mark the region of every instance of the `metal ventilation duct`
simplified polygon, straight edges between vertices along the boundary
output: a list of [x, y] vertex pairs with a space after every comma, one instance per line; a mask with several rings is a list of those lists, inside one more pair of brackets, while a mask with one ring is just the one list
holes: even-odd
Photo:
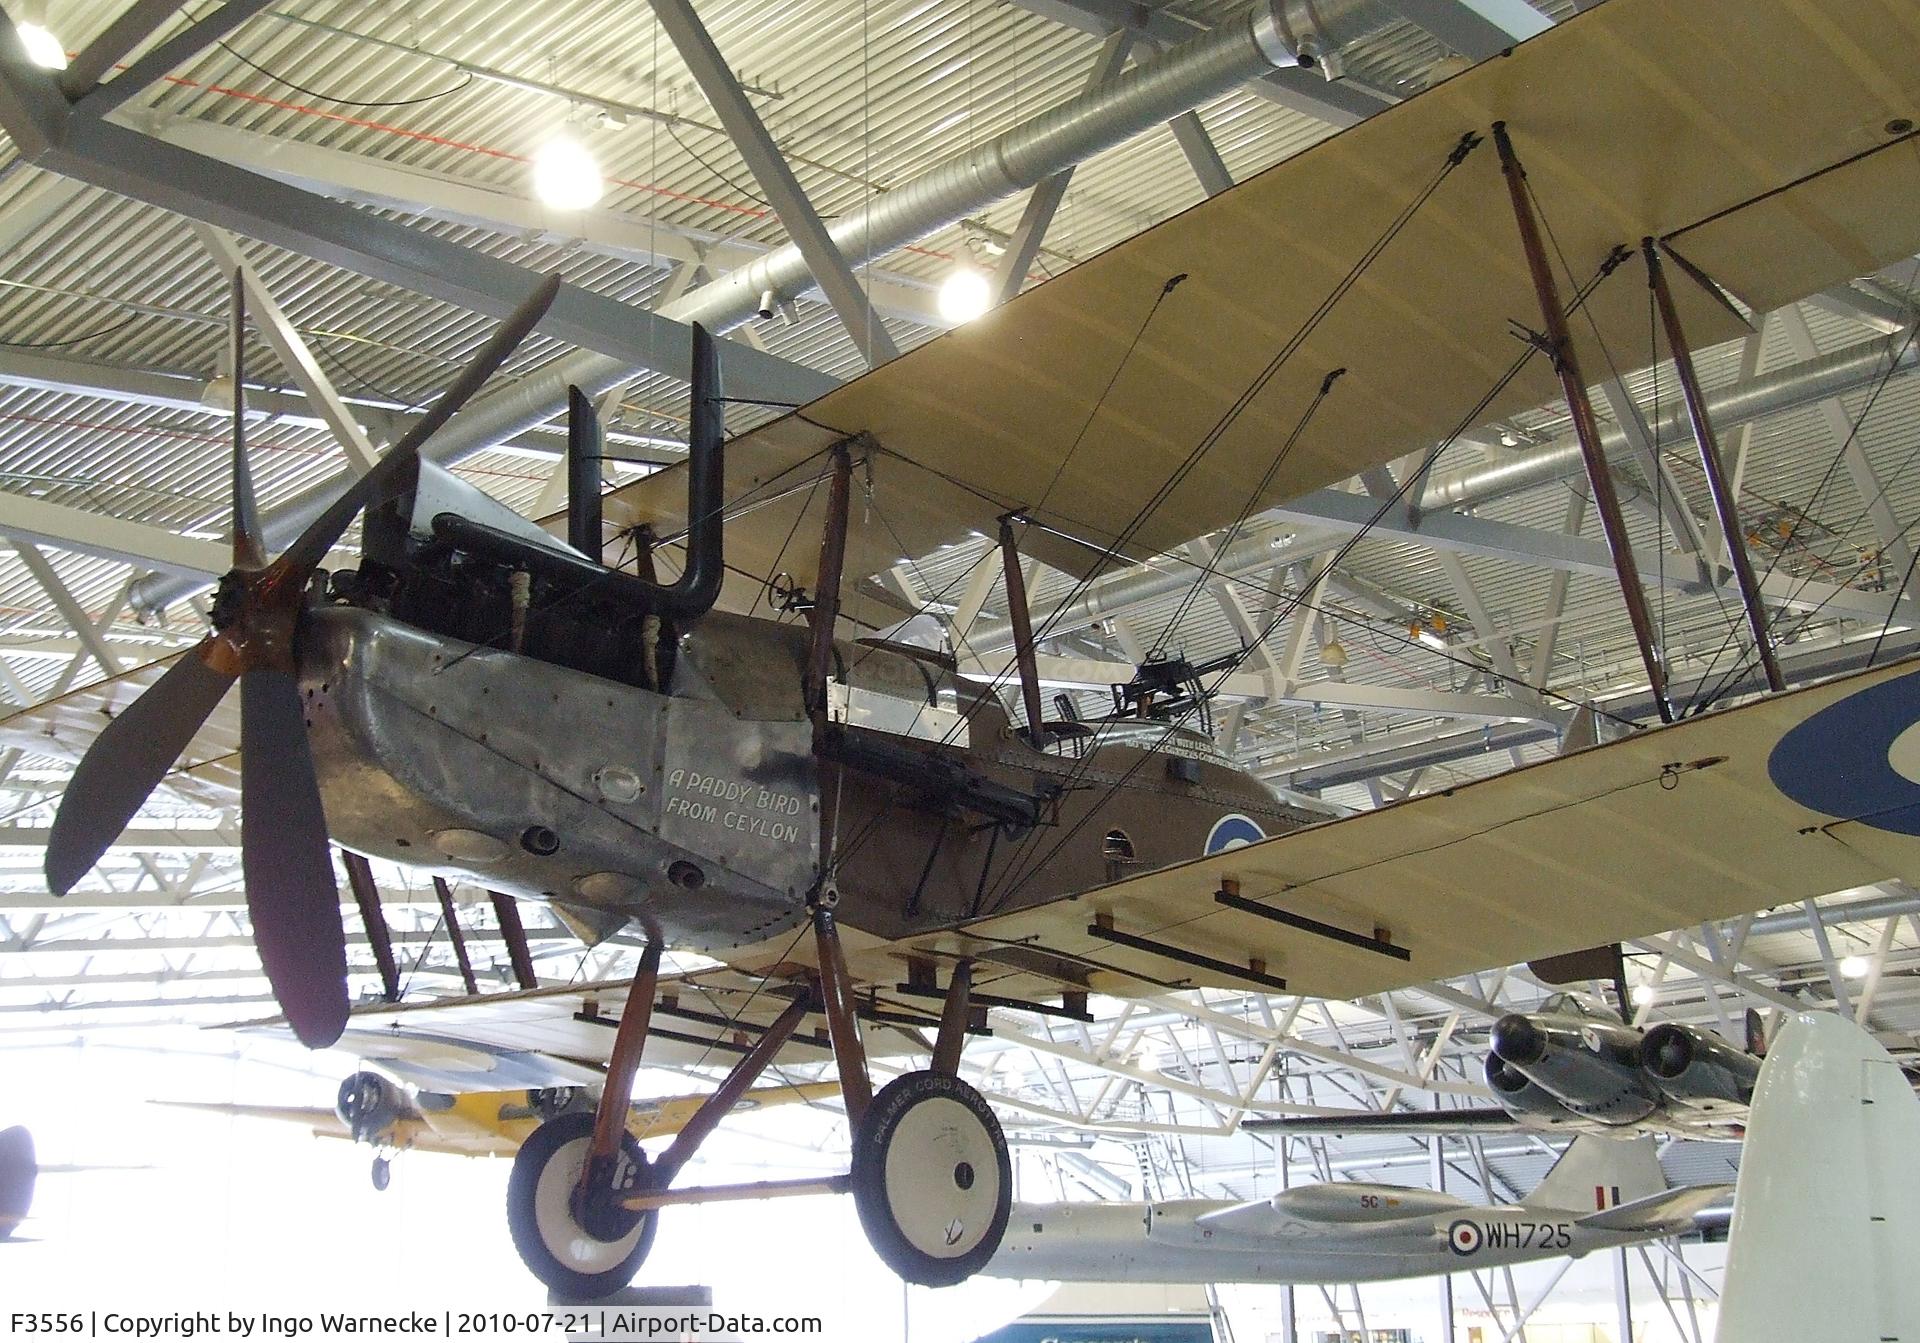
[[[833, 220], [828, 235], [850, 263], [856, 266], [933, 233], [996, 201], [1016, 193], [1274, 69], [1309, 64], [1397, 20], [1400, 15], [1378, 0], [1271, 0], [1242, 17], [1151, 59], [875, 199], [869, 205]], [[785, 298], [814, 283], [798, 247], [789, 243], [662, 308], [663, 315], [725, 331], [755, 316], [766, 290]]]
[[[1781, 413], [1909, 372], [1920, 362], [1920, 344], [1902, 332], [1847, 347], [1711, 393], [1706, 399], [1708, 413], [1716, 428], [1725, 429], [1772, 414]], [[1468, 508], [1585, 470], [1577, 440], [1570, 435], [1507, 460], [1430, 479], [1418, 502], [1422, 511]], [[1656, 437], [1682, 436], [1689, 432], [1685, 409], [1675, 397], [1673, 406], [1658, 418]], [[1602, 429], [1601, 447], [1608, 456], [1628, 451], [1627, 435], [1616, 423]]]
[[[1077, 96], [833, 222], [829, 234], [853, 265], [897, 249], [1276, 68], [1309, 63], [1400, 18], [1384, 0], [1268, 0], [1245, 16], [1162, 53], [1102, 86]], [[633, 374], [632, 367], [607, 355], [581, 351], [512, 387], [469, 404], [429, 445], [424, 455], [446, 466], [547, 421], [566, 404], [569, 385], [596, 396]], [[661, 309], [662, 315], [724, 331], [753, 318], [767, 289], [784, 297], [813, 284], [798, 248], [788, 244]], [[270, 550], [285, 544], [347, 486], [344, 472], [267, 513], [261, 521]], [[152, 613], [207, 586], [201, 581], [153, 573], [134, 586], [129, 601], [139, 612]], [[1314, 54], [1302, 60], [1301, 44]]]

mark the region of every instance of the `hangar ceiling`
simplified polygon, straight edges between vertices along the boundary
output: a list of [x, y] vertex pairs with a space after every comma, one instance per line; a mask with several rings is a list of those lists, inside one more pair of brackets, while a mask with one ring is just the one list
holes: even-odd
[[[205, 576], [223, 570], [231, 377], [225, 348], [227, 267], [249, 269], [254, 327], [246, 358], [256, 483], [272, 515], [396, 434], [488, 332], [493, 314], [461, 304], [509, 267], [561, 271], [589, 297], [574, 321], [590, 353], [537, 336], [512, 359], [494, 416], [467, 437], [459, 474], [533, 516], [562, 501], [559, 422], [508, 404], [562, 367], [598, 359], [618, 483], [685, 455], [681, 345], [644, 314], [692, 311], [732, 274], [799, 240], [812, 272], [732, 332], [737, 394], [813, 393], [943, 332], [939, 289], [956, 264], [975, 266], [1004, 293], [1032, 285], [1587, 6], [1562, 0], [1380, 0], [1353, 6], [1356, 37], [1320, 72], [1269, 71], [1204, 96], [1033, 190], [980, 200], [860, 267], [819, 246], [837, 219], [901, 205], [888, 194], [1134, 65], [1246, 23], [1236, 0], [1137, 6], [1106, 0], [882, 0], [823, 7], [731, 0], [641, 6], [612, 0], [216, 3], [8, 0], [13, 20], [42, 20], [76, 59], [77, 118], [108, 127], [78, 178], [37, 166], [35, 107], [0, 63], [0, 431], [0, 698], [22, 708], [184, 647], [203, 630]], [[1368, 808], [1552, 755], [1576, 704], [1650, 721], [1644, 674], [1558, 403], [1465, 434], [1428, 473], [1419, 521], [1377, 525], [1324, 577], [1311, 562], [1345, 541], [1378, 476], [1299, 500], [1159, 561], [1106, 574], [1070, 607], [1044, 649], [1088, 713], [1106, 700], [1105, 678], [1159, 649], [1201, 660], [1237, 650], [1281, 600], [1305, 596], [1248, 660], [1258, 693], [1216, 707], [1219, 743], [1277, 787], [1332, 808]], [[1920, 264], [1909, 262], [1763, 315], [1748, 338], [1697, 352], [1790, 681], [1912, 648], [1912, 524], [1920, 518], [1913, 297]], [[45, 828], [71, 763], [15, 741], [0, 756], [0, 1034], [255, 1016], [269, 1004], [246, 933], [234, 812], [216, 796], [162, 793], [84, 889], [55, 903], [39, 873]], [[996, 1094], [1040, 1119], [1227, 1132], [1262, 1084], [1304, 1104], [1376, 1105], [1418, 1079], [1476, 1083], [1467, 1033], [1543, 989], [1517, 971], [1348, 1005], [1253, 999], [1115, 1012], [1090, 1031], [1008, 1013], [980, 1063]], [[1661, 1016], [1723, 1027], [1747, 1007], [1829, 1002], [1868, 1014], [1896, 1051], [1914, 1052], [1920, 894], [1896, 883], [1722, 928], [1685, 929], [1634, 947], [1631, 977]], [[1758, 685], [1735, 591], [1710, 575], [1722, 551], [1673, 376], [1651, 333], [1593, 372], [1636, 547], [1653, 558], [1650, 600], [1684, 700], [1727, 702]], [[902, 561], [882, 582], [897, 603], [971, 625], [975, 647], [1002, 647], [1005, 608], [984, 539]], [[392, 869], [375, 871], [412, 988], [443, 993], [460, 985], [439, 891]], [[590, 208], [556, 212], [530, 194], [529, 159], [563, 129], [599, 157], [606, 193]], [[531, 947], [543, 979], [615, 977], [631, 966], [631, 938], [586, 952], [541, 910], [527, 910]], [[479, 891], [452, 892], [482, 984], [512, 982], [494, 908]], [[1190, 1169], [1226, 1189], [1271, 1155], [1195, 1136]], [[1035, 566], [1032, 601], [1043, 613], [1072, 592], [1066, 576]], [[252, 173], [308, 196], [248, 190]], [[734, 428], [774, 413], [736, 405]]]

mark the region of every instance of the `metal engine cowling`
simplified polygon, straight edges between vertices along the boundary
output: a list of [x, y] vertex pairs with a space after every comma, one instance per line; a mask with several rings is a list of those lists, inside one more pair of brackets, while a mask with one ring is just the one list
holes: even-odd
[[360, 1071], [349, 1075], [341, 1084], [336, 1097], [335, 1113], [348, 1127], [356, 1141], [373, 1141], [407, 1115], [412, 1106], [395, 1084], [375, 1073]]
[[1667, 1022], [1647, 1031], [1642, 1047], [1642, 1068], [1651, 1080], [1674, 1102], [1701, 1109], [1750, 1104], [1763, 1061], [1693, 1027]]
[[1488, 1079], [1507, 1105], [1509, 1093], [1495, 1075], [1495, 1062], [1505, 1066], [1501, 1078], [1509, 1073], [1525, 1078], [1575, 1115], [1609, 1125], [1635, 1124], [1651, 1115], [1661, 1104], [1661, 1092], [1640, 1070], [1640, 1034], [1625, 1025], [1585, 1019], [1576, 1026], [1561, 1019], [1511, 1014], [1494, 1023], [1488, 1065]]

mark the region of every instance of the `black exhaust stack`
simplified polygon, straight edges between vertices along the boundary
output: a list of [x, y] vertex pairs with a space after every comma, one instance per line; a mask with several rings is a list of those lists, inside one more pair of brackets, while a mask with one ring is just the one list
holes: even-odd
[[690, 400], [688, 521], [685, 568], [676, 583], [659, 588], [663, 599], [662, 614], [694, 618], [709, 611], [720, 596], [725, 570], [723, 555], [724, 455], [724, 411], [717, 353], [712, 335], [697, 322], [692, 327], [692, 371]]
[[697, 322], [692, 325], [692, 359], [689, 428], [688, 497], [685, 568], [673, 584], [647, 584], [653, 594], [653, 608], [660, 616], [694, 619], [710, 611], [720, 595], [725, 572], [723, 553], [724, 456], [724, 414], [717, 353], [712, 335]]
[[598, 472], [603, 434], [590, 401], [576, 388], [570, 389], [568, 542], [588, 559], [446, 511], [435, 515], [431, 524], [436, 539], [460, 550], [524, 568], [570, 590], [592, 587], [609, 596], [616, 596], [661, 617], [689, 621], [706, 614], [717, 601], [723, 584], [724, 416], [716, 350], [711, 335], [694, 324], [689, 450], [688, 525], [685, 537], [686, 563], [681, 575], [671, 584], [660, 584], [601, 564], [602, 505]]
[[576, 386], [569, 386], [567, 461], [568, 501], [568, 544], [597, 562], [601, 560], [603, 543], [601, 486], [604, 437], [599, 418], [591, 400]]

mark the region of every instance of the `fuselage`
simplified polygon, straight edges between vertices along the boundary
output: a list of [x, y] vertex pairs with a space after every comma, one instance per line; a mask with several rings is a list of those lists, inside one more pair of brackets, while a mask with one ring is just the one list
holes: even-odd
[[1058, 1281], [1196, 1283], [1225, 1282], [1312, 1283], [1390, 1280], [1421, 1277], [1586, 1253], [1655, 1238], [1658, 1230], [1606, 1231], [1585, 1226], [1568, 1210], [1474, 1206], [1425, 1191], [1409, 1191], [1427, 1201], [1442, 1199], [1449, 1205], [1397, 1220], [1337, 1228], [1318, 1227], [1287, 1236], [1210, 1230], [1198, 1219], [1244, 1206], [1225, 1201], [1183, 1200], [1159, 1203], [1015, 1204], [1003, 1244], [984, 1272], [992, 1276]]
[[360, 604], [315, 606], [302, 623], [299, 672], [330, 834], [346, 848], [558, 906], [570, 921], [607, 932], [634, 918], [672, 944], [715, 952], [763, 941], [797, 925], [826, 855], [833, 854], [842, 922], [887, 939], [1057, 898], [1203, 853], [1223, 818], [1238, 816], [1260, 833], [1278, 833], [1314, 818], [1286, 806], [1196, 735], [1146, 721], [1099, 728], [1086, 757], [1037, 750], [1015, 731], [987, 688], [959, 680], [934, 656], [860, 644], [836, 644], [835, 720], [840, 756], [820, 754], [801, 697], [805, 628], [714, 612], [679, 638], [661, 690], [455, 637]]

